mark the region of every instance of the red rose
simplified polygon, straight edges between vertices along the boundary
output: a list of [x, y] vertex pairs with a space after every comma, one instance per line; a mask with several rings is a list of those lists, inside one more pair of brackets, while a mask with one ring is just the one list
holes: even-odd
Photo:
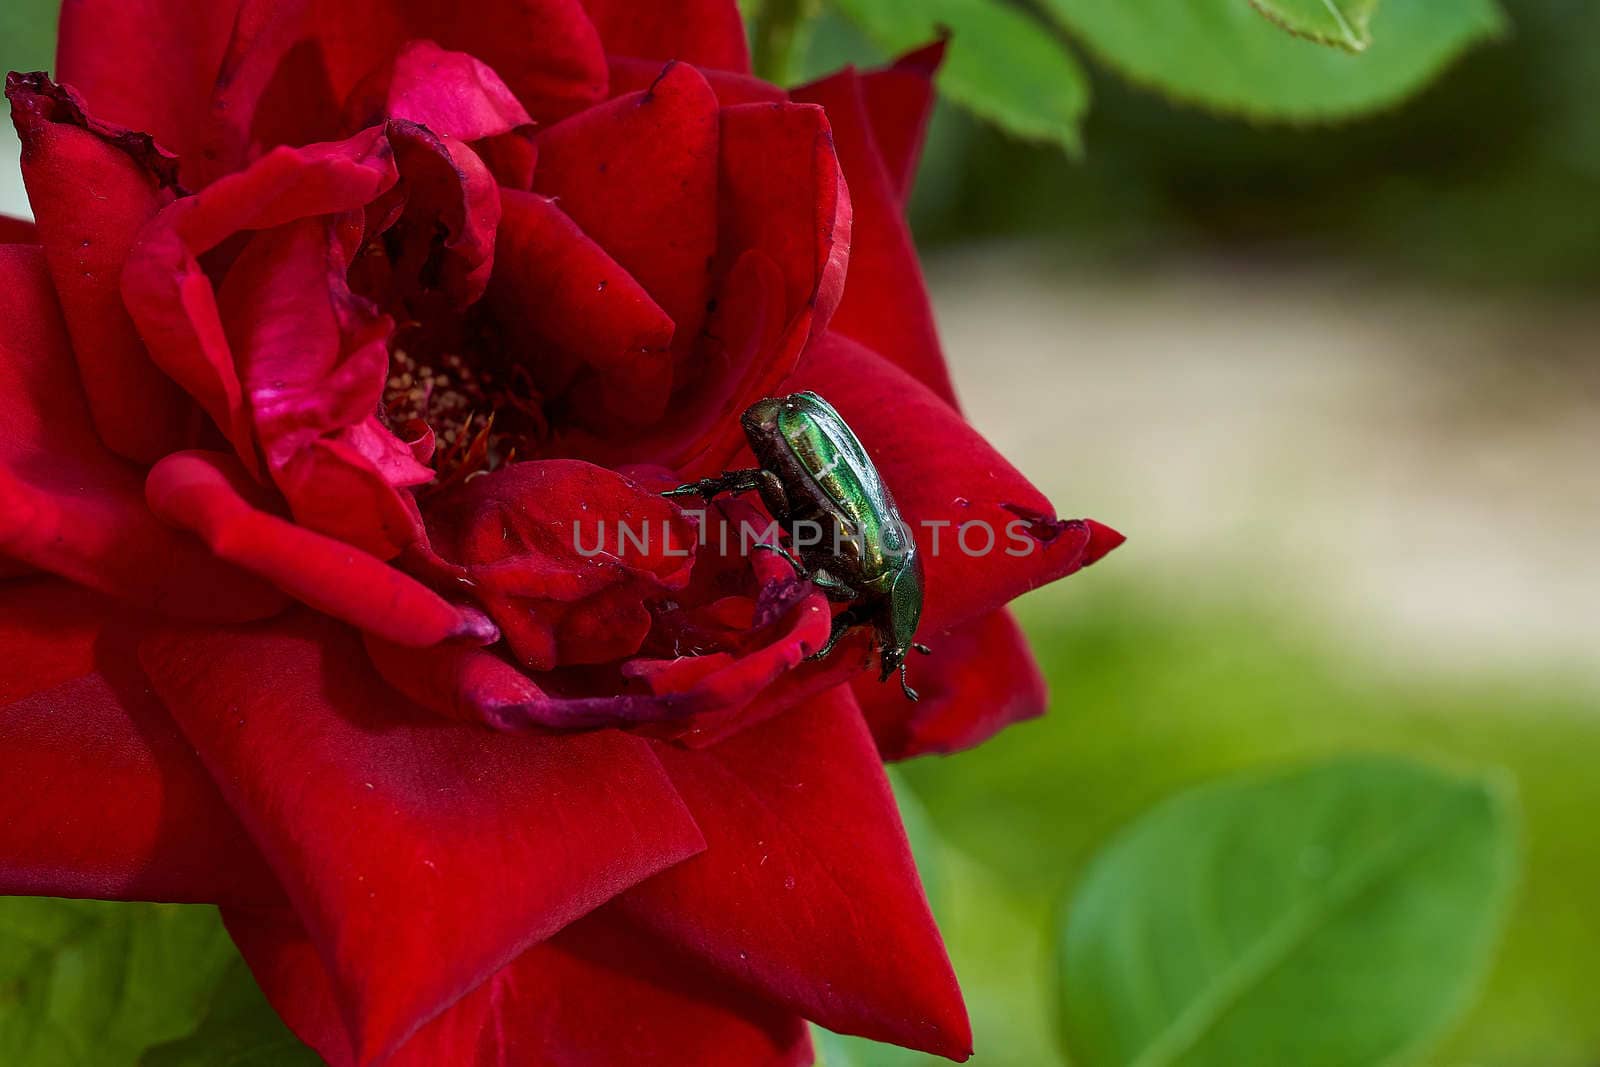
[[[750, 77], [734, 0], [662, 5], [609, 0], [142, 2], [66, 0], [58, 79], [14, 74], [8, 82], [37, 240], [0, 246], [0, 598], [1, 892], [216, 903], [270, 1000], [331, 1064], [809, 1063], [804, 1020], [961, 1059], [971, 1044], [961, 998], [919, 886], [879, 760], [954, 749], [1043, 709], [1041, 683], [1004, 602], [1095, 560], [1121, 539], [1098, 524], [1056, 520], [1048, 502], [966, 425], [955, 406], [902, 211], [925, 118], [936, 49], [872, 74], [844, 73], [789, 95]], [[771, 553], [722, 552], [712, 531], [760, 517], [744, 500], [714, 507], [699, 528], [658, 490], [739, 463], [739, 413], [756, 398], [802, 388], [822, 392], [857, 430], [920, 538], [975, 522], [1022, 529], [1027, 553], [931, 550], [916, 705], [866, 671], [865, 636], [807, 663], [828, 633], [829, 602]], [[591, 553], [570, 535], [585, 519], [637, 522], [662, 533], [645, 551]]]

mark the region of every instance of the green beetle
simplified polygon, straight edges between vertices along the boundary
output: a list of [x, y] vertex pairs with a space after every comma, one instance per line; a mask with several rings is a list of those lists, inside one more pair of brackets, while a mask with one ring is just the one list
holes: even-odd
[[[758, 401], [743, 413], [741, 424], [760, 467], [730, 471], [670, 490], [665, 496], [700, 496], [708, 501], [721, 492], [758, 492], [773, 518], [788, 532], [799, 558], [779, 545], [763, 543], [756, 546], [782, 555], [831, 600], [850, 605], [835, 616], [828, 641], [812, 658], [825, 658], [845, 633], [857, 625], [871, 625], [879, 645], [882, 682], [898, 671], [905, 696], [915, 702], [917, 695], [907, 682], [905, 657], [912, 648], [926, 655], [931, 650], [914, 641], [922, 610], [924, 586], [922, 563], [913, 538], [883, 480], [850, 426], [828, 402], [810, 391]], [[817, 531], [816, 540], [798, 535], [802, 531]]]

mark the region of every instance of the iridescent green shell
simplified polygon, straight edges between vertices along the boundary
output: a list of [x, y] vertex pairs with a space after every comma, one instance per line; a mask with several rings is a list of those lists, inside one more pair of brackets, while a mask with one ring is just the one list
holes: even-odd
[[787, 402], [777, 415], [777, 427], [780, 437], [840, 514], [854, 529], [850, 532], [861, 546], [861, 578], [872, 581], [902, 570], [915, 550], [896, 505], [877, 470], [848, 424], [830, 404], [812, 392], [801, 392], [785, 398]]

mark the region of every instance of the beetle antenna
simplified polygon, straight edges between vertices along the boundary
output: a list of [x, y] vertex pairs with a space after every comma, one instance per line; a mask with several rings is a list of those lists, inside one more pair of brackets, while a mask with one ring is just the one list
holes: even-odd
[[918, 693], [910, 687], [907, 681], [907, 667], [906, 662], [902, 661], [899, 668], [900, 682], [905, 697], [912, 702], [916, 702], [920, 699]]
[[928, 646], [921, 643], [913, 643], [911, 647], [916, 651], [924, 655], [933, 655], [933, 650]]

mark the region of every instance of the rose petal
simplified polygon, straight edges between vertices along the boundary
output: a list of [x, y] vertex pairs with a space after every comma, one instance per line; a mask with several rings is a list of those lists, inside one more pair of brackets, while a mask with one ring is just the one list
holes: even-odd
[[889, 66], [860, 74], [860, 87], [877, 149], [901, 204], [909, 201], [915, 176], [935, 98], [933, 79], [944, 59], [947, 44], [941, 40], [901, 56]]
[[309, 530], [271, 513], [271, 502], [229, 455], [194, 451], [170, 455], [152, 469], [145, 489], [152, 509], [168, 522], [198, 534], [217, 556], [269, 580], [304, 603], [393, 642], [411, 646], [425, 646], [456, 638], [488, 642], [498, 637], [494, 627], [473, 609], [452, 605], [425, 586], [382, 561], [343, 542]]
[[935, 633], [989, 613], [1019, 595], [1085, 567], [1122, 542], [1122, 535], [1090, 520], [1058, 520], [1049, 501], [940, 398], [889, 361], [852, 340], [831, 331], [811, 344], [785, 391], [811, 388], [827, 398], [856, 432], [896, 500], [917, 541], [927, 575], [922, 633]]
[[[560, 1064], [564, 1067], [612, 1067], [619, 1064], [651, 1064], [660, 1067], [803, 1067], [814, 1061], [804, 1021], [749, 996], [607, 915], [583, 920], [526, 953], [424, 1027], [384, 1062], [384, 1067], [437, 1067], [442, 1064], [499, 1067], [511, 1064]], [[296, 1032], [334, 1067], [353, 1067], [359, 1062], [340, 1023], [333, 987], [311, 942], [290, 913], [230, 910], [223, 917], [270, 1000]]]
[[952, 753], [976, 746], [1009, 725], [1043, 714], [1048, 703], [1045, 685], [1023, 635], [1009, 611], [1001, 610], [942, 632], [926, 632], [919, 636], [935, 650], [930, 657], [913, 657], [909, 679], [921, 698], [916, 704], [906, 700], [897, 683], [880, 683], [875, 675], [858, 676], [852, 687], [876, 740], [880, 754], [887, 760], [900, 760], [931, 753]]
[[429, 508], [427, 519], [435, 548], [443, 557], [464, 567], [479, 601], [499, 623], [519, 661], [534, 670], [548, 670], [560, 664], [594, 664], [617, 660], [637, 652], [652, 624], [644, 600], [683, 587], [688, 581], [695, 535], [674, 505], [610, 470], [572, 459], [515, 463], [469, 482]]
[[357, 127], [369, 126], [385, 118], [394, 118], [426, 127], [436, 136], [453, 138], [467, 143], [531, 127], [533, 121], [517, 98], [490, 66], [468, 53], [441, 48], [431, 40], [413, 40], [402, 45], [380, 83], [362, 87], [376, 98], [362, 100], [359, 90], [351, 105]]
[[699, 851], [703, 841], [645, 742], [616, 732], [597, 732], [560, 738], [497, 734], [474, 726], [445, 724], [414, 707], [375, 678], [354, 635], [322, 618], [304, 617], [268, 628], [201, 634], [175, 631], [148, 639], [140, 653], [154, 685], [285, 886], [330, 976], [360, 1059], [375, 1061], [526, 949], [636, 882]]
[[631, 274], [676, 323], [679, 351], [697, 338], [705, 318], [711, 279], [708, 272], [717, 247], [718, 109], [717, 99], [699, 73], [687, 64], [669, 64], [648, 90], [608, 101], [543, 131], [538, 137], [539, 157], [533, 189], [557, 200], [562, 210]]
[[720, 256], [729, 264], [746, 250], [759, 249], [780, 266], [786, 281], [787, 304], [792, 315], [806, 308], [814, 309], [813, 332], [823, 331], [841, 297], [851, 242], [851, 200], [834, 149], [830, 127], [822, 108], [803, 104], [747, 104], [723, 109], [720, 134], [719, 231]]
[[405, 42], [430, 39], [444, 48], [473, 55], [493, 70], [535, 119], [550, 121], [604, 97], [607, 74], [598, 36], [577, 0], [493, 0], [477, 4], [443, 4], [427, 0], [360, 0], [332, 5], [306, 0], [244, 0], [232, 38], [220, 66], [210, 113], [215, 126], [207, 151], [219, 174], [273, 143], [300, 143], [316, 137], [315, 119], [338, 111], [363, 79], [389, 62]]
[[674, 327], [671, 319], [622, 266], [588, 236], [555, 203], [541, 196], [505, 191], [496, 251], [499, 267], [491, 280], [488, 298], [505, 346], [528, 372], [542, 397], [562, 401], [579, 424], [601, 431], [647, 423], [659, 417], [667, 407], [672, 372], [670, 350]]
[[661, 745], [656, 752], [707, 837], [707, 852], [651, 879], [620, 898], [618, 907], [671, 942], [704, 958], [727, 976], [832, 1030], [896, 1043], [960, 1059], [971, 1052], [971, 1036], [959, 990], [922, 892], [891, 793], [872, 740], [847, 689], [839, 689], [704, 751]]
[[[719, 102], [723, 107], [760, 102], [779, 103], [789, 99], [783, 89], [752, 75], [698, 65], [699, 71], [716, 94]], [[609, 54], [610, 92], [614, 97], [647, 89], [661, 75], [663, 58], [645, 59]]]
[[0, 213], [0, 244], [39, 244], [39, 236], [36, 224], [31, 220], [18, 218]]
[[852, 69], [793, 91], [793, 97], [825, 106], [841, 167], [849, 184], [852, 209], [852, 237], [848, 283], [829, 329], [854, 339], [911, 373], [954, 407], [955, 394], [940, 347], [922, 272], [903, 211], [900, 189], [878, 147], [873, 119], [867, 104], [866, 81]]
[[0, 894], [191, 902], [257, 902], [278, 899], [273, 879], [193, 753], [149, 690], [133, 652], [143, 623], [124, 608], [88, 590], [50, 578], [0, 584], [0, 748], [5, 752], [0, 801]]
[[679, 60], [703, 67], [749, 74], [750, 63], [743, 22], [735, 0], [681, 0], [673, 4], [640, 4], [631, 0], [583, 0], [609, 55], [644, 57], [660, 60]]
[[204, 141], [212, 85], [238, 12], [238, 0], [198, 3], [181, 0], [63, 0], [61, 11], [57, 65], [59, 78], [84, 94], [95, 114], [122, 126], [147, 132], [185, 159], [185, 179], [193, 184], [192, 166]]
[[[442, 290], [457, 310], [470, 306], [482, 296], [492, 271], [496, 235], [503, 208], [494, 176], [481, 158], [460, 139], [447, 134], [436, 135], [422, 126], [395, 119], [390, 126], [390, 139], [394, 144], [404, 184], [405, 208], [396, 225], [402, 232], [385, 235], [391, 241], [400, 236], [401, 259], [409, 255], [420, 273], [427, 275], [426, 287]], [[413, 290], [425, 287], [421, 280], [410, 278]]]
[[152, 364], [121, 301], [120, 270], [140, 228], [173, 197], [177, 161], [144, 136], [90, 119], [74, 93], [39, 74], [7, 77], [7, 93], [22, 146], [22, 172], [56, 291], [60, 299], [92, 419], [103, 442], [115, 453], [146, 464], [183, 445], [185, 432], [192, 427], [192, 406], [175, 383]]
[[168, 613], [194, 618], [247, 619], [269, 615], [283, 605], [282, 597], [263, 582], [214, 559], [200, 543], [161, 524], [145, 505], [140, 471], [107, 451], [96, 436], [76, 380], [73, 362], [42, 252], [35, 246], [0, 246], [0, 317], [7, 325], [0, 333], [0, 468], [0, 554], [113, 595], [134, 599]]
[[246, 170], [220, 180], [196, 196], [183, 198], [168, 206], [145, 227], [123, 270], [121, 293], [155, 363], [192, 394], [227, 437], [247, 466], [254, 469], [257, 462], [244, 396], [219, 313], [212, 285], [198, 258], [234, 234], [269, 229], [300, 219], [337, 214], [365, 206], [396, 181], [391, 147], [378, 127], [341, 142], [272, 151]]

